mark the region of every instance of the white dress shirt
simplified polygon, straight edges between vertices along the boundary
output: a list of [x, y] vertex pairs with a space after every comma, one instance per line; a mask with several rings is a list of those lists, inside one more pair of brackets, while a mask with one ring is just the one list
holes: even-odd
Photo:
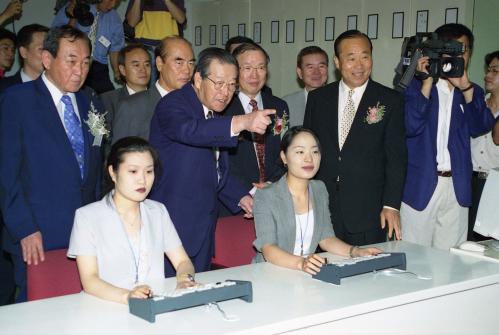
[[21, 69], [20, 72], [20, 76], [23, 83], [31, 81], [35, 79], [37, 78], [32, 78], [27, 74], [25, 73], [23, 69]]
[[450, 89], [447, 80], [438, 80], [436, 85], [439, 103], [437, 137], [437, 156], [436, 158], [438, 171], [451, 171], [451, 165], [450, 154], [448, 148], [448, 142], [453, 100], [454, 88]]
[[129, 95], [132, 95], [136, 93], [137, 92], [133, 89], [127, 84], [126, 85], [125, 84], [127, 91]]
[[65, 130], [67, 131], [66, 126], [64, 120], [64, 112], [65, 106], [62, 102], [61, 99], [64, 94], [68, 95], [71, 99], [73, 105], [74, 111], [78, 118], [81, 125], [81, 119], [79, 114], [78, 107], [76, 100], [75, 94], [70, 92], [63, 93], [46, 77], [45, 72], [42, 75], [42, 79], [50, 93], [59, 115], [60, 119]]
[[[343, 80], [341, 80], [339, 85], [338, 104], [338, 139], [341, 132], [341, 123], [343, 116], [344, 111], [347, 101], [348, 97], [348, 93], [351, 89], [345, 84]], [[354, 93], [353, 92], [352, 99], [354, 103], [356, 111], [357, 110], [363, 95], [366, 89], [369, 79], [361, 86], [357, 87], [353, 89]]]
[[159, 80], [157, 80], [155, 84], [156, 87], [161, 97], [163, 97], [169, 93], [170, 92], [166, 90], [159, 84]]

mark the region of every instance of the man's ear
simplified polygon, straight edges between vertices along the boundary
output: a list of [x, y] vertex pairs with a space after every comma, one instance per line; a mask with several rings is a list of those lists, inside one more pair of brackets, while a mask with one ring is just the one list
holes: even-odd
[[42, 53], [42, 63], [45, 69], [50, 69], [51, 63], [52, 63], [54, 59], [52, 55], [51, 55], [49, 51], [45, 50], [43, 50]]
[[27, 57], [28, 50], [23, 46], [20, 46], [19, 48], [19, 52], [20, 56], [24, 59], [28, 58]]
[[198, 90], [199, 90], [201, 85], [202, 79], [200, 72], [196, 72], [194, 75], [194, 87]]
[[296, 70], [296, 72], [300, 80], [304, 80], [303, 79], [302, 71], [300, 67], [297, 67]]
[[126, 75], [125, 66], [120, 64], [119, 66], [118, 64], [118, 68], [121, 75], [125, 78], [126, 78]]

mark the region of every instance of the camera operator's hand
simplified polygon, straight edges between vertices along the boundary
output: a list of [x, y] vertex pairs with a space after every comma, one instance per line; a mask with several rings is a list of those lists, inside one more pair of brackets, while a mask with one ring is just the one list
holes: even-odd
[[465, 69], [463, 74], [464, 75], [458, 78], [446, 78], [455, 88], [461, 90], [466, 102], [466, 103], [470, 103], [472, 101], [473, 97], [473, 90], [474, 92], [473, 86], [469, 78], [467, 73], [467, 69]]
[[20, 0], [12, 0], [6, 7], [2, 13], [0, 15], [0, 25], [1, 25], [11, 18], [19, 15], [22, 14], [22, 4]]
[[[422, 81], [421, 93], [427, 98], [429, 98], [433, 81], [433, 77], [429, 76], [429, 77], [423, 80]], [[428, 68], [429, 66], [429, 58], [430, 57], [424, 56], [418, 59], [417, 70], [419, 72], [429, 74]]]
[[76, 0], [71, 0], [68, 4], [65, 10], [66, 14], [69, 18], [74, 18], [74, 10], [76, 6]]

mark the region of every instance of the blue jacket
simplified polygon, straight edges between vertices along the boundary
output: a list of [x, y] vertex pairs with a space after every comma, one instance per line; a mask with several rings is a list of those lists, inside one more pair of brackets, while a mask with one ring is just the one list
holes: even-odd
[[[166, 206], [184, 247], [190, 256], [196, 255], [204, 240], [214, 238], [214, 229], [218, 214], [218, 198], [234, 213], [240, 210], [238, 206], [239, 201], [248, 191], [229, 172], [229, 162], [228, 153], [223, 148], [237, 146], [237, 137], [231, 137], [231, 117], [217, 117], [206, 120], [202, 106], [191, 84], [187, 83], [183, 87], [168, 94], [158, 102], [151, 122], [150, 141], [159, 154], [163, 172], [156, 179], [150, 198], [161, 202]], [[221, 178], [218, 182], [216, 163], [213, 147], [220, 147], [220, 155], [218, 160]]]
[[[405, 115], [408, 155], [408, 165], [403, 197], [404, 202], [417, 210], [425, 209], [432, 196], [438, 182], [436, 157], [437, 153], [437, 137], [439, 102], [437, 89], [434, 84], [428, 100], [421, 92], [421, 84], [419, 80], [414, 79], [405, 92]], [[449, 132], [448, 147], [451, 161], [452, 177], [455, 195], [460, 205], [466, 207], [471, 205], [471, 183], [472, 167], [470, 147], [470, 136], [475, 137], [490, 131], [494, 123], [492, 115], [485, 104], [484, 93], [480, 87], [474, 84], [473, 101], [466, 103], [463, 94], [455, 88], [454, 92]]]
[[6, 229], [3, 236], [5, 249], [12, 253], [19, 253], [21, 239], [37, 231], [42, 233], [44, 250], [67, 248], [76, 208], [95, 201], [100, 195], [100, 180], [102, 165], [100, 146], [92, 146], [94, 139], [84, 121], [88, 119], [89, 103], [82, 93], [76, 93], [79, 114], [81, 119], [84, 139], [84, 177], [82, 181], [76, 158], [48, 89], [40, 76], [37, 80], [8, 88], [0, 97], [0, 205], [4, 218]]

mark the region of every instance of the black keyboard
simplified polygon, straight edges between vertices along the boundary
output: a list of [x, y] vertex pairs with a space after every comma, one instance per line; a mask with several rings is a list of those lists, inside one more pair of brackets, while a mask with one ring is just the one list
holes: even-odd
[[406, 270], [406, 258], [405, 253], [383, 253], [373, 256], [356, 257], [356, 258], [347, 259], [323, 265], [320, 272], [312, 276], [313, 278], [339, 285], [341, 284], [341, 279], [345, 277], [355, 276], [355, 275], [391, 268], [398, 268], [396, 269]]
[[239, 298], [247, 302], [252, 302], [252, 284], [250, 281], [229, 280], [215, 283], [202, 284], [196, 287], [175, 290], [171, 294], [158, 296], [146, 299], [129, 298], [129, 312], [150, 322], [155, 322], [155, 318], [156, 314], [207, 304], [213, 302], [223, 301], [232, 299]]

